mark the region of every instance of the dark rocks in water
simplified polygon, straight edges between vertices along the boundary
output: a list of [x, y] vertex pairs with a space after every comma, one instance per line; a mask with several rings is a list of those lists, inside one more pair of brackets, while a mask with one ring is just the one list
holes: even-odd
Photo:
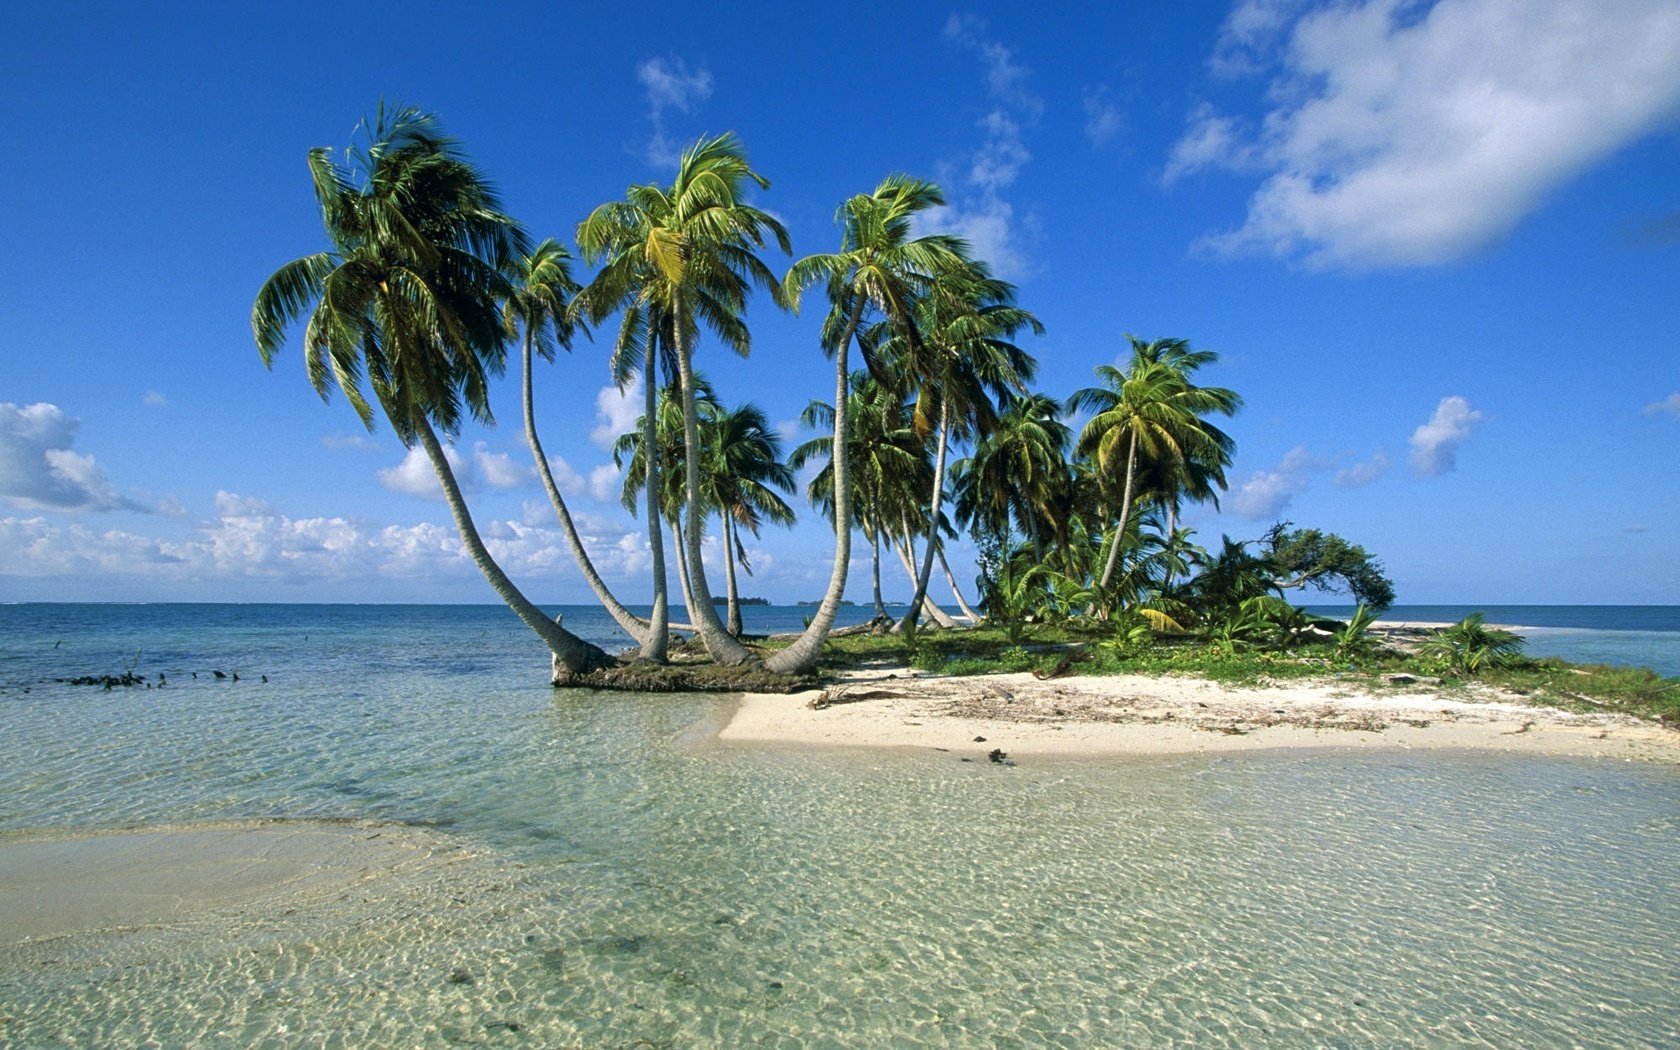
[[446, 979], [448, 984], [457, 985], [471, 985], [475, 983], [475, 979], [471, 972], [465, 967], [457, 967], [451, 971]]
[[500, 1031], [506, 1031], [512, 1033], [520, 1032], [522, 1025], [518, 1022], [512, 1021], [492, 1020], [484, 1022], [484, 1026], [487, 1031], [493, 1033]]
[[263, 684], [268, 684], [268, 679], [265, 673], [264, 675], [260, 675], [260, 679]]
[[222, 670], [213, 670], [213, 676], [218, 680], [222, 680], [227, 678], [227, 676]]
[[988, 753], [988, 757], [991, 762], [1000, 764], [1005, 762], [1008, 757], [1007, 753], [1001, 749], [994, 749]]
[[56, 683], [78, 686], [102, 686], [106, 692], [118, 687], [130, 688], [145, 685], [149, 687], [145, 677], [126, 670], [121, 676], [104, 675], [88, 675], [65, 679], [53, 679]]
[[231, 681], [237, 683], [240, 679], [238, 673], [234, 672], [231, 676]]
[[705, 662], [675, 663], [664, 665], [632, 661], [571, 676], [554, 684], [558, 687], [585, 688], [631, 692], [746, 692], [787, 694], [815, 688], [815, 676], [775, 674], [756, 664], [727, 667]]

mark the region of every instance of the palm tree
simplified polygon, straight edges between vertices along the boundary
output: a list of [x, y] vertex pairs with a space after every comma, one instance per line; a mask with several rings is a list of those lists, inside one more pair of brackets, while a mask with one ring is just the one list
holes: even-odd
[[[829, 588], [811, 623], [796, 642], [765, 661], [769, 670], [785, 673], [804, 673], [814, 668], [843, 597], [850, 556], [852, 487], [849, 475], [848, 354], [866, 310], [876, 311], [891, 327], [909, 335], [912, 306], [937, 274], [950, 268], [958, 260], [962, 242], [945, 235], [912, 236], [914, 216], [945, 201], [935, 184], [901, 175], [890, 175], [870, 194], [855, 195], [842, 204], [837, 218], [842, 228], [841, 248], [837, 253], [809, 256], [796, 262], [783, 281], [786, 302], [796, 310], [803, 290], [819, 280], [825, 282], [830, 310], [823, 329], [822, 347], [836, 358], [833, 454], [835, 555]], [[865, 363], [876, 373], [878, 364], [865, 349]]]
[[512, 291], [501, 272], [528, 244], [518, 223], [502, 213], [496, 193], [431, 116], [404, 106], [388, 113], [382, 104], [373, 124], [362, 123], [366, 146], [348, 149], [345, 164], [336, 163], [327, 148], [311, 149], [308, 161], [330, 249], [289, 262], [266, 280], [252, 307], [252, 331], [266, 365], [284, 344], [287, 328], [307, 314], [303, 340], [307, 375], [324, 399], [336, 383], [366, 426], [373, 427], [373, 412], [363, 391], [364, 374], [385, 417], [405, 446], [421, 445], [432, 464], [465, 547], [498, 596], [547, 644], [552, 654], [555, 685], [613, 662], [606, 653], [571, 634], [525, 597], [490, 556], [470, 515], [435, 429], [457, 435], [464, 409], [476, 419], [491, 422], [487, 380], [505, 367], [506, 335], [498, 306]]
[[681, 383], [685, 447], [687, 581], [697, 607], [690, 611], [707, 650], [717, 662], [734, 666], [752, 656], [724, 627], [713, 608], [700, 558], [703, 514], [700, 480], [700, 443], [692, 363], [693, 346], [702, 322], [727, 346], [745, 356], [750, 350], [750, 334], [740, 315], [753, 284], [767, 287], [778, 300], [781, 289], [757, 254], [772, 237], [784, 251], [791, 251], [786, 232], [773, 216], [744, 202], [749, 185], [767, 189], [769, 182], [751, 168], [739, 139], [731, 133], [698, 142], [683, 154], [672, 186], [630, 186], [626, 200], [600, 205], [579, 227], [577, 240], [588, 258], [608, 260], [592, 285], [592, 309], [598, 312], [620, 306], [645, 311], [646, 320], [667, 331]]
[[983, 262], [967, 260], [940, 273], [932, 290], [919, 301], [915, 320], [916, 340], [895, 336], [886, 341], [893, 362], [915, 394], [914, 421], [919, 434], [934, 436], [936, 450], [933, 482], [928, 507], [927, 545], [909, 609], [896, 630], [912, 630], [919, 616], [940, 542], [937, 524], [940, 519], [947, 454], [951, 438], [992, 429], [997, 421], [993, 399], [1002, 400], [1014, 393], [1023, 393], [1036, 370], [1036, 360], [1009, 341], [1023, 327], [1041, 335], [1043, 327], [1031, 313], [1014, 305], [1014, 286], [992, 277]]
[[736, 573], [737, 561], [750, 574], [745, 547], [739, 536], [743, 527], [756, 537], [764, 520], [791, 527], [796, 515], [775, 490], [791, 493], [796, 485], [792, 471], [781, 459], [781, 438], [770, 426], [762, 410], [750, 403], [718, 413], [709, 418], [701, 436], [706, 455], [702, 483], [706, 490], [707, 504], [718, 511], [722, 524], [727, 586], [727, 630], [738, 639], [743, 632]]
[[[619, 436], [613, 448], [614, 463], [624, 470], [622, 504], [635, 515], [638, 491], [650, 494], [649, 510], [673, 530], [679, 571], [678, 579], [691, 631], [695, 620], [695, 601], [690, 588], [682, 519], [686, 503], [681, 393], [674, 380], [658, 391], [651, 429], [656, 438], [650, 443], [646, 437], [650, 427], [648, 418], [638, 418], [635, 430]], [[696, 405], [704, 429], [721, 409], [709, 384], [700, 377]], [[646, 453], [651, 448], [651, 461]]]
[[532, 386], [532, 350], [552, 363], [556, 345], [569, 349], [576, 326], [576, 313], [570, 303], [580, 288], [570, 275], [570, 253], [554, 239], [546, 239], [530, 252], [516, 257], [508, 268], [512, 291], [504, 305], [504, 320], [510, 336], [521, 339], [522, 397], [526, 435], [540, 477], [578, 567], [603, 606], [618, 624], [644, 647], [644, 658], [651, 643], [650, 624], [624, 607], [611, 592], [594, 567], [556, 483], [536, 430]]
[[1229, 389], [1197, 387], [1189, 381], [1184, 357], [1163, 346], [1181, 341], [1144, 342], [1128, 335], [1134, 354], [1126, 372], [1109, 365], [1097, 366], [1096, 373], [1102, 385], [1077, 391], [1068, 401], [1069, 411], [1096, 410], [1081, 433], [1076, 453], [1094, 457], [1103, 476], [1110, 478], [1123, 454], [1125, 463], [1123, 488], [1105, 565], [1098, 583], [1099, 592], [1106, 590], [1113, 578], [1132, 510], [1140, 454], [1159, 461], [1227, 464], [1234, 444], [1229, 436], [1201, 417], [1210, 413], [1233, 414], [1241, 404], [1241, 398]]
[[1060, 420], [1061, 403], [1046, 394], [1009, 395], [994, 430], [978, 439], [971, 456], [953, 469], [957, 521], [977, 534], [984, 532], [1005, 546], [1012, 518], [1033, 545], [1036, 562], [1044, 562], [1042, 519], [1049, 513], [1057, 487], [1065, 481], [1067, 452], [1072, 442], [1071, 430]]
[[[900, 398], [879, 383], [864, 369], [852, 372], [847, 411], [850, 433], [846, 448], [850, 462], [847, 468], [855, 519], [871, 546], [873, 606], [877, 622], [887, 622], [880, 584], [880, 549], [891, 522], [900, 516], [896, 498], [907, 489], [903, 481], [932, 473], [925, 446], [909, 425], [907, 409]], [[817, 437], [798, 446], [789, 456], [789, 467], [797, 471], [810, 462], [827, 461], [808, 483], [808, 499], [833, 524], [836, 520], [832, 437]], [[833, 431], [834, 408], [826, 402], [813, 400], [801, 416], [802, 426]]]

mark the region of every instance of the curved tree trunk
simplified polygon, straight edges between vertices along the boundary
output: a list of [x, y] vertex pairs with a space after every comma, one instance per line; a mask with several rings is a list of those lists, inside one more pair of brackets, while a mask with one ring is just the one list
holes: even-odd
[[[680, 520], [673, 520], [672, 526], [678, 562], [679, 578], [685, 609], [688, 614], [691, 627], [699, 622], [695, 616], [695, 600], [689, 584], [690, 577], [684, 538], [684, 531]], [[698, 628], [693, 628], [698, 637], [699, 633]]]
[[596, 571], [555, 482], [535, 426], [532, 384], [532, 332], [527, 325], [522, 347], [522, 390], [524, 421], [527, 439], [535, 461], [539, 475], [572, 553], [585, 579], [603, 606], [620, 626], [639, 644], [645, 647], [649, 641], [650, 623], [636, 616], [618, 601]]
[[942, 400], [932, 493], [930, 505], [927, 549], [924, 553], [909, 610], [894, 631], [903, 632], [913, 630], [916, 624], [919, 608], [926, 595], [934, 558], [939, 541], [938, 524], [942, 499], [949, 430], [949, 400]]
[[752, 659], [752, 653], [727, 631], [716, 612], [706, 580], [701, 551], [703, 535], [702, 500], [700, 485], [700, 445], [691, 352], [679, 321], [680, 311], [673, 311], [672, 326], [681, 387], [685, 452], [686, 508], [686, 529], [687, 579], [691, 621], [698, 629], [702, 641], [714, 661], [724, 666], [736, 666]]
[[669, 638], [669, 595], [659, 502], [660, 479], [656, 421], [657, 396], [656, 365], [656, 341], [650, 334], [645, 355], [643, 375], [644, 389], [643, 439], [645, 495], [645, 505], [648, 525], [653, 591], [649, 631], [640, 651], [641, 659], [661, 664], [667, 662]]
[[742, 617], [737, 583], [735, 549], [736, 545], [736, 532], [729, 514], [721, 514], [725, 554], [727, 606], [727, 629], [732, 636], [739, 639], [743, 632]]
[[938, 561], [952, 591], [955, 599], [965, 618], [972, 624], [978, 624], [981, 619], [980, 615], [966, 602], [954, 574], [950, 568], [941, 543], [938, 549]]
[[613, 658], [604, 651], [565, 630], [557, 619], [551, 620], [515, 586], [490, 555], [477, 530], [443, 450], [427, 419], [416, 411], [412, 420], [418, 437], [438, 477], [453, 519], [470, 556], [497, 594], [547, 645], [552, 655], [552, 681], [556, 686], [568, 684], [574, 677], [615, 664]]
[[831, 471], [834, 483], [835, 553], [829, 588], [810, 624], [794, 643], [765, 661], [766, 669], [776, 673], [805, 674], [814, 670], [844, 594], [851, 553], [852, 510], [850, 472], [848, 458], [849, 424], [848, 385], [849, 381], [848, 350], [861, 317], [862, 299], [855, 300], [836, 352], [836, 387]]

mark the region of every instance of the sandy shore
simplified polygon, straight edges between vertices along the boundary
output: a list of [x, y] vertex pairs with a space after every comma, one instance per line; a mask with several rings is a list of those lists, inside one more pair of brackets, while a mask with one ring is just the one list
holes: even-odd
[[259, 822], [153, 826], [135, 830], [87, 833], [23, 832], [0, 835], [0, 946], [83, 933], [106, 933], [192, 921], [207, 914], [255, 909], [276, 912], [424, 865], [439, 853], [435, 839], [419, 829], [359, 822], [267, 821]]
[[1621, 714], [1569, 712], [1526, 704], [1521, 696], [1479, 686], [1447, 692], [1426, 681], [1400, 680], [1378, 686], [1332, 680], [1263, 687], [1230, 687], [1199, 679], [1133, 676], [1066, 678], [1043, 682], [1026, 673], [952, 678], [899, 670], [860, 673], [829, 689], [790, 695], [745, 695], [717, 739], [728, 744], [927, 748], [982, 761], [997, 749], [1011, 756], [1042, 755], [1080, 756], [1213, 753], [1285, 748], [1471, 749], [1532, 754], [1593, 756], [1680, 764], [1680, 732]]

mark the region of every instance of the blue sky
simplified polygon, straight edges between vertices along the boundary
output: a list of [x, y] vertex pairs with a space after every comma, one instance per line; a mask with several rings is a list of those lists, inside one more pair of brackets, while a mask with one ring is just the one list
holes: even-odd
[[[1675, 602], [1680, 591], [1680, 5], [1670, 0], [1379, 0], [1361, 3], [1241, 2], [1052, 7], [855, 4], [844, 7], [561, 4], [389, 5], [8, 5], [0, 15], [0, 129], [8, 152], [0, 187], [0, 600], [493, 601], [456, 541], [433, 483], [385, 428], [364, 434], [342, 397], [324, 405], [307, 386], [295, 343], [266, 371], [249, 335], [249, 304], [269, 272], [325, 245], [303, 160], [312, 145], [343, 146], [381, 97], [436, 111], [535, 236], [568, 237], [586, 212], [632, 183], [670, 178], [675, 150], [703, 133], [736, 130], [772, 186], [758, 201], [787, 223], [797, 255], [833, 249], [835, 205], [897, 170], [938, 180], [952, 201], [935, 225], [968, 236], [1044, 322], [1038, 388], [1065, 397], [1119, 355], [1126, 334], [1181, 337], [1222, 357], [1204, 376], [1244, 395], [1231, 492], [1188, 516], [1204, 543], [1257, 536], [1278, 518], [1341, 532], [1382, 558], [1403, 602]], [[608, 382], [604, 344], [583, 343], [537, 376], [540, 425], [604, 572], [628, 601], [646, 600], [644, 528], [620, 508], [606, 440], [637, 413]], [[588, 599], [529, 469], [512, 377], [493, 394], [500, 426], [465, 430], [457, 445], [475, 514], [515, 580], [540, 601]], [[726, 402], [755, 401], [788, 430], [809, 398], [831, 396], [813, 308], [794, 318], [753, 303], [754, 353], [744, 362], [707, 342], [697, 357]], [[798, 527], [762, 535], [744, 591], [787, 602], [820, 595], [832, 538], [809, 512]], [[867, 600], [867, 562], [858, 562], [848, 596]], [[911, 589], [890, 564], [889, 594]]]

